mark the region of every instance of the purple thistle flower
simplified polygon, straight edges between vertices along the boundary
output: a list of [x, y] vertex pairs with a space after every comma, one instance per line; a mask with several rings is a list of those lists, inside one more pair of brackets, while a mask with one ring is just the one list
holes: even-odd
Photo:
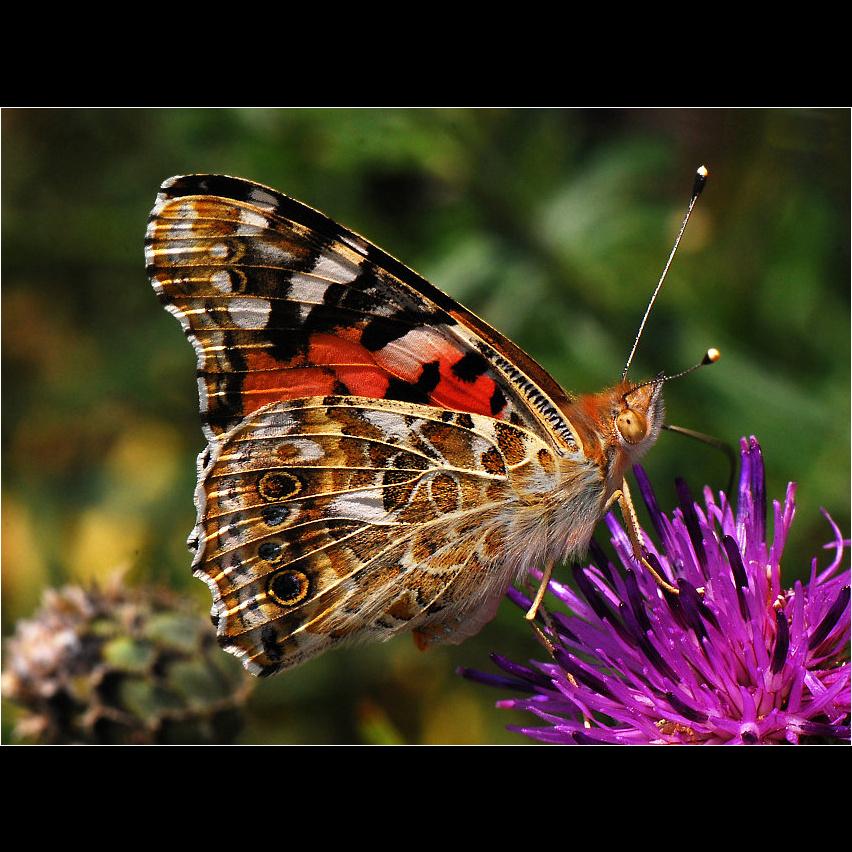
[[[644, 535], [653, 567], [679, 589], [679, 595], [664, 591], [647, 570], [636, 565], [629, 538], [612, 513], [606, 519], [623, 571], [617, 571], [593, 541], [589, 567], [573, 566], [576, 589], [551, 581], [550, 590], [570, 612], [539, 613], [543, 640], [553, 659], [525, 666], [492, 654], [505, 676], [462, 669], [464, 677], [498, 687], [526, 692], [531, 696], [500, 701], [496, 706], [531, 711], [546, 724], [538, 727], [509, 727], [530, 737], [552, 743], [769, 743], [832, 742], [850, 739], [850, 571], [840, 567], [845, 542], [833, 521], [835, 555], [829, 567], [819, 572], [814, 558], [808, 583], [782, 588], [779, 563], [794, 514], [794, 484], [789, 484], [783, 505], [774, 501], [774, 539], [768, 543], [763, 459], [756, 439], [741, 441], [742, 465], [736, 510], [722, 492], [718, 504], [705, 488], [705, 509], [693, 502], [684, 484], [678, 482], [679, 506], [671, 520], [660, 511], [643, 470], [635, 471], [660, 546], [657, 550]], [[514, 589], [509, 596], [524, 610], [531, 602]]]

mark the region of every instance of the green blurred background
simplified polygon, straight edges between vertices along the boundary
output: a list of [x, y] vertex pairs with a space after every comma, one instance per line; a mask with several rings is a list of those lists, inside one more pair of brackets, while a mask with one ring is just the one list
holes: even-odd
[[[571, 390], [592, 392], [617, 380], [647, 302], [680, 224], [696, 167], [705, 163], [711, 175], [637, 353], [633, 377], [679, 371], [715, 345], [724, 355], [718, 364], [668, 386], [668, 421], [732, 441], [754, 433], [764, 447], [771, 497], [782, 498], [788, 480], [798, 481], [798, 512], [784, 565], [786, 583], [805, 576], [831, 534], [821, 506], [850, 534], [850, 113], [848, 109], [2, 109], [2, 624], [4, 636], [33, 611], [46, 587], [101, 579], [122, 568], [134, 582], [166, 584], [196, 598], [200, 614], [210, 608], [207, 587], [190, 576], [185, 540], [194, 523], [195, 456], [203, 444], [196, 411], [195, 358], [176, 321], [163, 310], [144, 276], [143, 243], [147, 217], [162, 179], [183, 172], [220, 172], [260, 181], [316, 207], [386, 249], [505, 332]], [[463, 646], [420, 654], [407, 638], [335, 652], [256, 686], [245, 743], [527, 743], [503, 726], [528, 720], [493, 707], [502, 694], [458, 678], [457, 665], [490, 669], [489, 651], [522, 660], [541, 655], [518, 611], [505, 603], [495, 621]], [[724, 488], [728, 468], [720, 452], [665, 433], [645, 462], [664, 508], [674, 505], [673, 477], [685, 476], [697, 495], [704, 484]]]

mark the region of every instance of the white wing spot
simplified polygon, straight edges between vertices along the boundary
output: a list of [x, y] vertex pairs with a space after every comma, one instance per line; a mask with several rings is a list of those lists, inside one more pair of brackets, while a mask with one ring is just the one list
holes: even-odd
[[327, 283], [318, 281], [311, 276], [298, 273], [293, 273], [288, 284], [287, 297], [288, 301], [311, 305], [322, 304], [327, 288]]
[[278, 203], [274, 195], [271, 194], [259, 186], [252, 187], [250, 194], [250, 198], [253, 203], [272, 210], [277, 209]]
[[314, 267], [311, 274], [317, 277], [340, 283], [350, 283], [356, 279], [360, 273], [360, 266], [347, 262], [343, 259], [331, 256], [324, 256], [319, 258]]
[[371, 489], [341, 495], [329, 504], [327, 511], [328, 517], [336, 517], [371, 523], [380, 523], [388, 520], [387, 513], [384, 507], [381, 491], [377, 489]]
[[263, 328], [267, 324], [271, 310], [270, 300], [259, 298], [248, 299], [244, 298], [232, 300], [229, 306], [229, 312], [232, 319], [238, 326], [247, 329]]
[[[264, 229], [268, 227], [269, 221], [267, 217], [247, 209], [242, 209], [240, 213], [239, 221], [241, 226], [247, 226], [251, 229]], [[252, 233], [255, 231], [251, 230], [245, 233]], [[243, 233], [238, 228], [237, 233]]]
[[233, 290], [232, 282], [230, 273], [225, 270], [218, 270], [210, 276], [210, 283], [219, 290], [224, 293], [231, 293]]

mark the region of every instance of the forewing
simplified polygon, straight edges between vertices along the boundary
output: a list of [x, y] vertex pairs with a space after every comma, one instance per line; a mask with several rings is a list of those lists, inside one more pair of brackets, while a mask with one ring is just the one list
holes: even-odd
[[545, 371], [516, 346], [427, 281], [367, 241], [305, 205], [265, 187], [239, 179], [215, 175], [175, 177], [164, 183], [149, 221], [146, 249], [149, 276], [164, 305], [180, 320], [197, 353], [202, 416], [210, 441], [235, 427], [246, 415], [276, 401], [331, 394], [406, 401], [490, 416], [535, 430], [543, 439], [576, 448], [576, 437], [556, 407], [569, 397]]

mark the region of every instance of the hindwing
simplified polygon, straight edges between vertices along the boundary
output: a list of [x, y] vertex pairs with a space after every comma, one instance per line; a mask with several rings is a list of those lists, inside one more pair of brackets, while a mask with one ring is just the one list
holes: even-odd
[[[387, 638], [412, 629], [419, 646], [461, 641], [490, 620], [507, 587], [524, 564], [521, 536], [508, 542], [520, 494], [529, 500], [554, 488], [554, 463], [545, 444], [531, 432], [491, 418], [392, 401], [345, 397], [315, 398], [274, 403], [252, 414], [223, 438], [206, 464], [198, 491], [199, 522], [194, 534], [195, 570], [211, 587], [220, 642], [256, 674], [269, 674], [295, 665], [343, 641]], [[520, 547], [516, 559], [506, 558]]]

